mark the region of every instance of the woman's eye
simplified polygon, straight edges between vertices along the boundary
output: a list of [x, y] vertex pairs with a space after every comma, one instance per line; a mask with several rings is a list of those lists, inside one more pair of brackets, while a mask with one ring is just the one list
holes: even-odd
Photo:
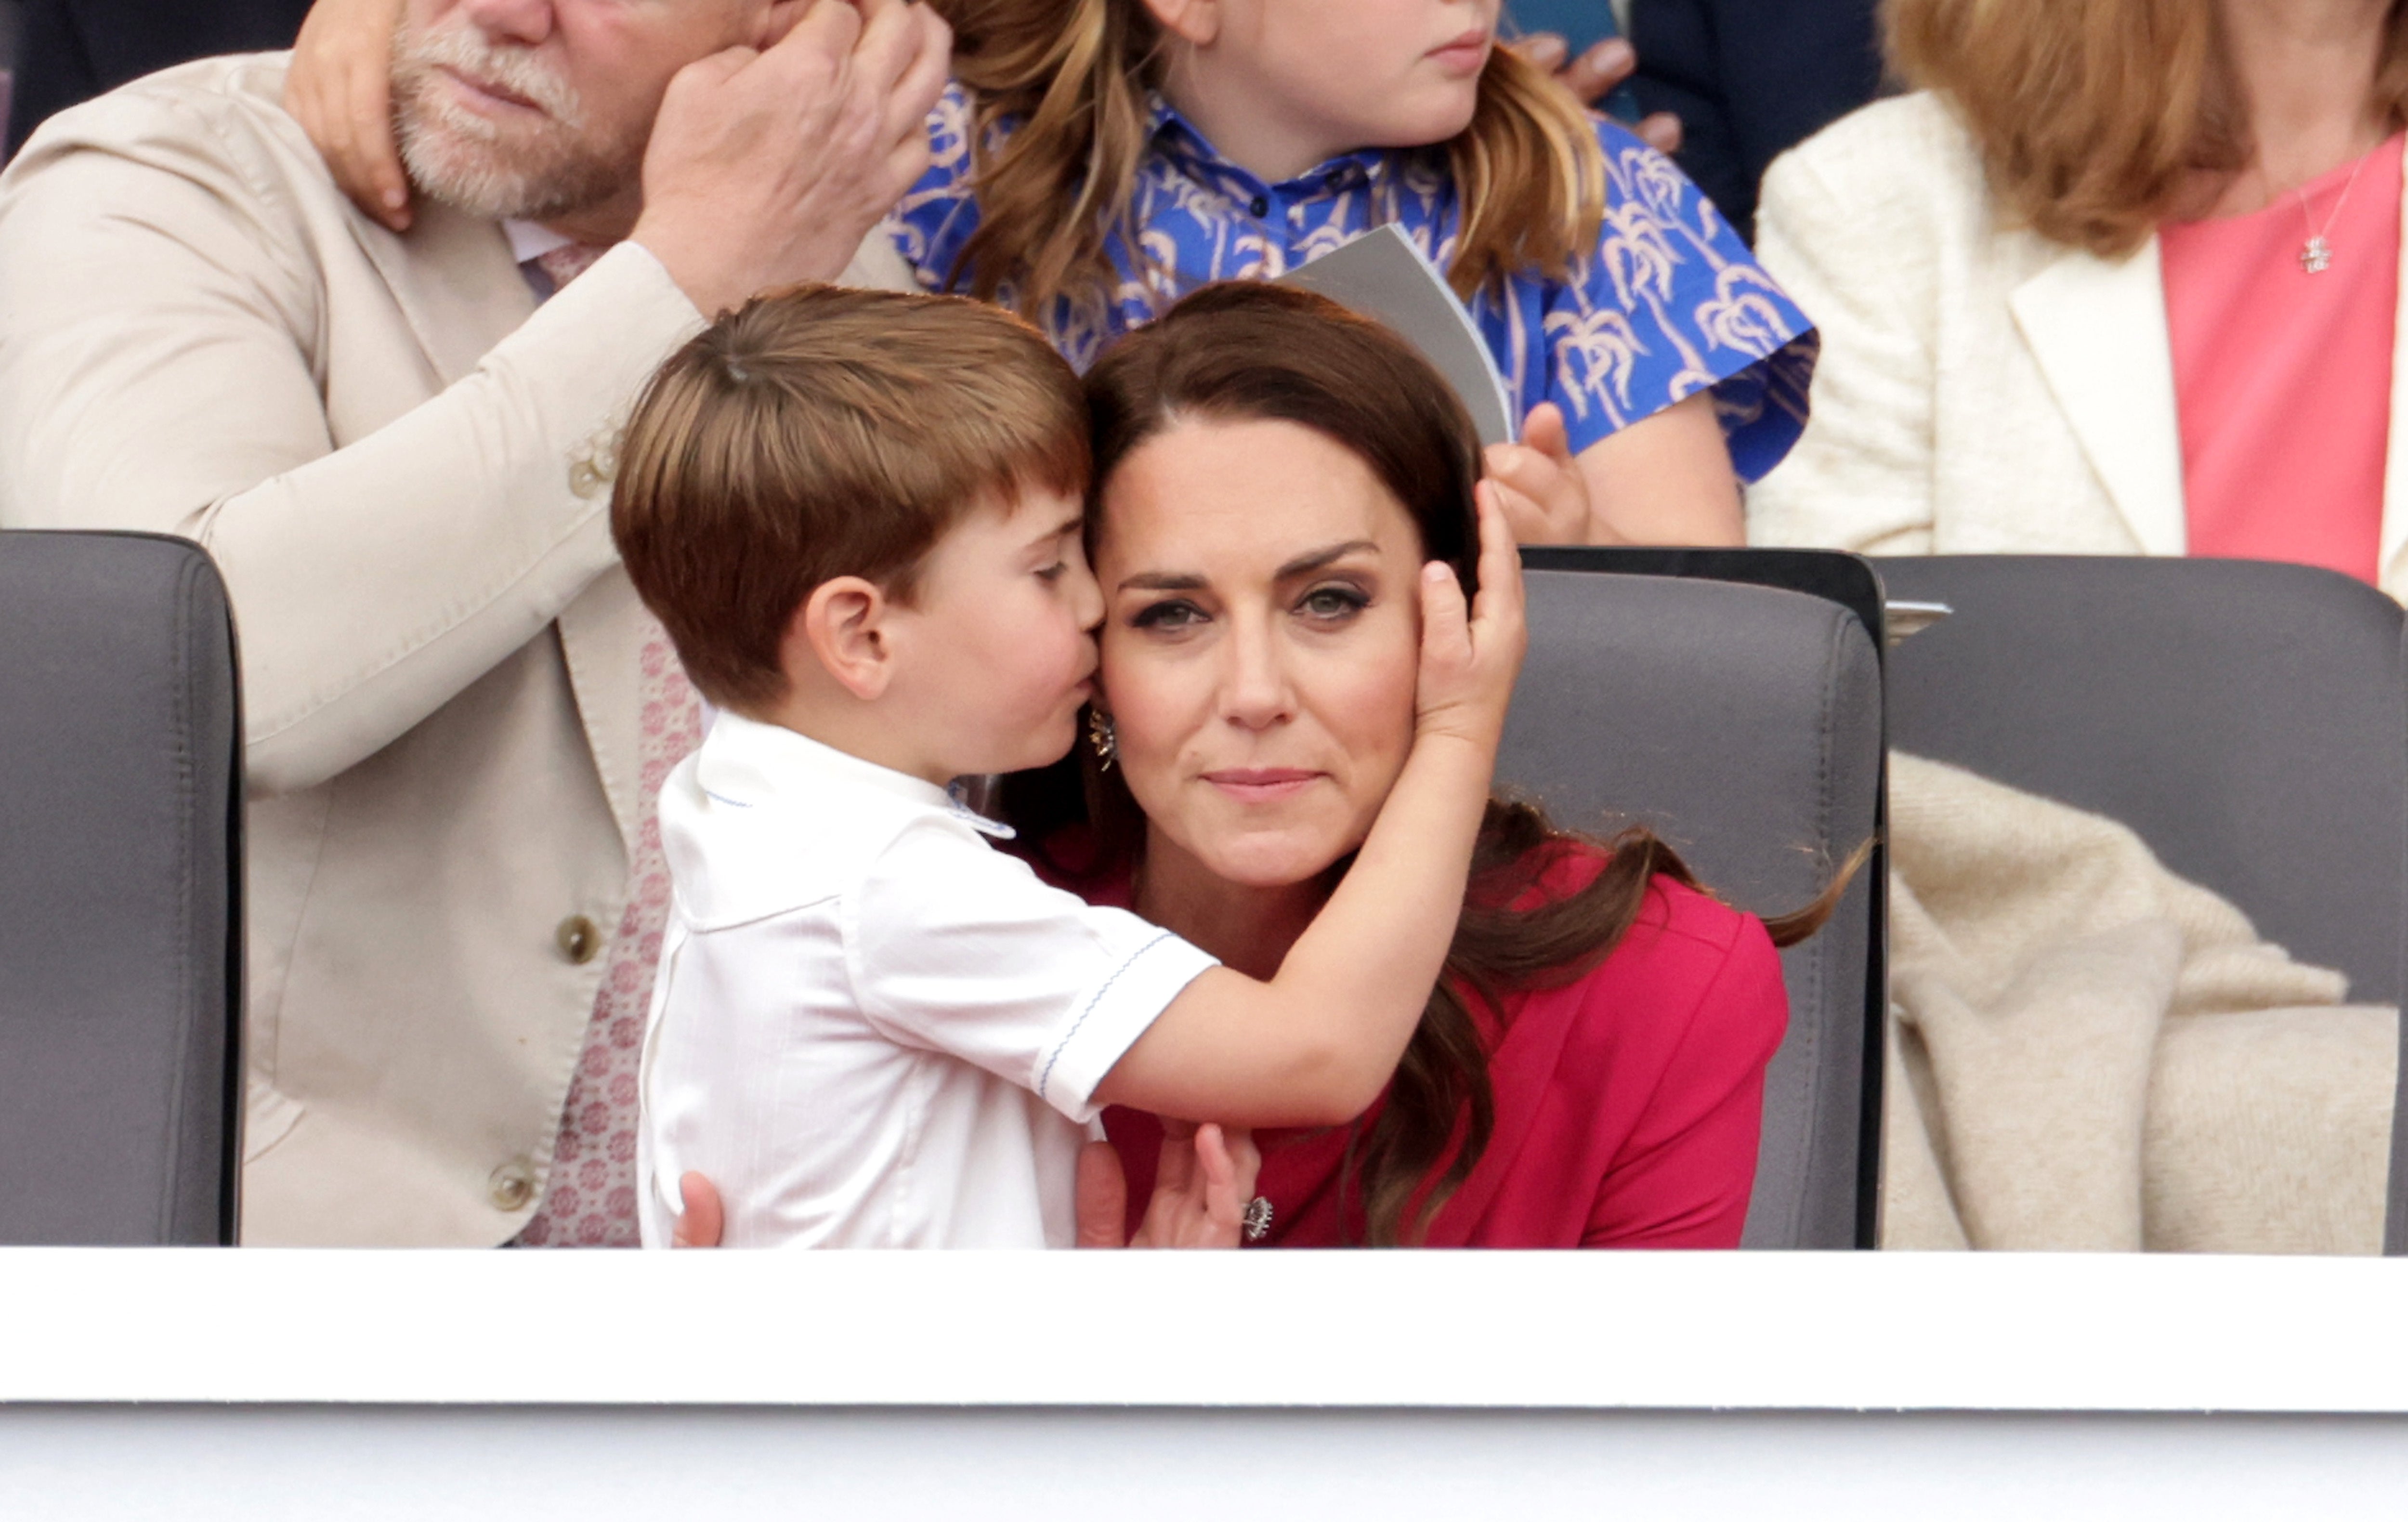
[[1324, 620], [1342, 619], [1360, 611], [1369, 605], [1369, 597], [1356, 588], [1332, 585], [1316, 588], [1307, 593], [1297, 605], [1298, 610], [1309, 617]]
[[1148, 605], [1135, 612], [1130, 620], [1132, 625], [1140, 629], [1175, 630], [1185, 629], [1204, 621], [1204, 613], [1194, 603], [1182, 600], [1171, 600]]

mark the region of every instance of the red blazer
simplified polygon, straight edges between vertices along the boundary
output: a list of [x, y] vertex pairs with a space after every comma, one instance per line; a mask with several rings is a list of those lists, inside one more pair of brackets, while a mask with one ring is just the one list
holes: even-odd
[[[1612, 954], [1584, 979], [1565, 987], [1510, 996], [1488, 1024], [1496, 1131], [1477, 1168], [1429, 1224], [1426, 1245], [1518, 1248], [1627, 1247], [1730, 1248], [1739, 1245], [1756, 1168], [1765, 1070], [1785, 1029], [1788, 1007], [1778, 956], [1760, 920], [1659, 876], [1651, 886], [1637, 922]], [[1342, 1221], [1338, 1185], [1350, 1128], [1257, 1132], [1263, 1161], [1257, 1191], [1274, 1209], [1265, 1246], [1332, 1247], [1362, 1242], [1360, 1189], [1350, 1188]], [[1152, 1191], [1161, 1131], [1154, 1115], [1115, 1107], [1104, 1118], [1128, 1178], [1132, 1231]], [[1568, 887], [1597, 869], [1591, 854], [1550, 874], [1545, 885]], [[1081, 889], [1099, 903], [1127, 897], [1087, 884]]]

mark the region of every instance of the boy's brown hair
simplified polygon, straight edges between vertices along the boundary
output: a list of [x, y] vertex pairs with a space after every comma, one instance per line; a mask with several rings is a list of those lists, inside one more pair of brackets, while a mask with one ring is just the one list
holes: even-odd
[[999, 309], [960, 298], [807, 285], [757, 297], [715, 323], [674, 354], [644, 388], [623, 439], [611, 507], [611, 533], [638, 593], [667, 630], [695, 685], [713, 704], [745, 712], [784, 696], [780, 647], [792, 616], [817, 585], [841, 575], [862, 576], [908, 604], [922, 558], [966, 514], [1030, 489], [1083, 495], [1091, 466], [1085, 409], [1077, 376], [1031, 326]]

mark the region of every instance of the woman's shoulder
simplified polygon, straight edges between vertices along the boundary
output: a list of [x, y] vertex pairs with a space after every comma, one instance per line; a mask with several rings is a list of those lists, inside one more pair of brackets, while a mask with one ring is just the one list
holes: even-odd
[[1872, 219], [1886, 223], [1898, 217], [1924, 220], [1986, 208], [1984, 168], [1970, 134], [1943, 97], [1928, 91], [1876, 101], [1847, 115], [1777, 157], [1766, 170], [1760, 202], [1779, 225]]
[[[1759, 1018], [1785, 1021], [1786, 1002], [1777, 953], [1762, 920], [1672, 876], [1658, 871], [1649, 880], [1633, 923], [1608, 955], [1560, 992], [1578, 1000], [1595, 1017], [1617, 1018], [1625, 1012], [1644, 1007], [1660, 1016], [1667, 1009], [1708, 1006], [1746, 1022]], [[1586, 841], [1559, 847], [1542, 869], [1538, 882], [1546, 897], [1556, 897], [1579, 890], [1603, 870], [1612, 858], [1608, 849]]]

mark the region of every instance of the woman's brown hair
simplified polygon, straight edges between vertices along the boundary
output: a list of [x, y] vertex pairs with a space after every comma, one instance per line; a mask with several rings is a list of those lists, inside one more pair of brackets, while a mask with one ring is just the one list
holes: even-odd
[[[1478, 545], [1473, 493], [1481, 458], [1474, 427], [1456, 395], [1416, 352], [1386, 329], [1310, 293], [1257, 281], [1206, 286], [1111, 348], [1086, 378], [1097, 484], [1087, 524], [1091, 546], [1107, 531], [1099, 495], [1114, 467], [1178, 419], [1281, 420], [1314, 429], [1362, 458], [1414, 522], [1426, 557], [1446, 561], [1472, 591]], [[1440, 976], [1374, 1124], [1350, 1151], [1348, 1188], [1359, 1188], [1370, 1243], [1412, 1242], [1479, 1162], [1495, 1125], [1486, 1054], [1466, 995], [1498, 1010], [1504, 994], [1576, 983], [1609, 955], [1636, 919], [1654, 877], [1699, 885], [1671, 847], [1642, 827], [1600, 841], [1554, 826], [1535, 803], [1500, 798], [1490, 801], [1475, 849], [1468, 897]], [[1083, 750], [1062, 768], [1009, 783], [1005, 797], [1015, 823], [1038, 840], [1075, 818], [1091, 826], [1076, 873], [1108, 879], [1135, 870], [1141, 859], [1145, 822], [1121, 777], [1097, 769]], [[1828, 918], [1845, 884], [1845, 872], [1810, 907], [1768, 924], [1778, 945], [1805, 939]], [[1551, 898], [1544, 891], [1550, 870], [1584, 851], [1603, 855], [1603, 869], [1573, 892]]]
[[[2055, 241], [2116, 258], [2140, 248], [2163, 220], [2200, 209], [2198, 192], [2243, 167], [2253, 151], [2214, 0], [1884, 0], [1890, 66], [1907, 83], [1944, 94], [1973, 136], [1992, 195], [2008, 218]], [[2375, 103], [2394, 128], [2408, 119], [2408, 7], [2394, 6], [2374, 85]]]
[[[1140, 246], [1128, 224], [1139, 166], [1147, 147], [1148, 93], [1159, 84], [1162, 37], [1143, 0], [932, 0], [954, 30], [956, 76], [976, 100], [970, 148], [981, 222], [948, 277], [948, 285], [988, 300], [1008, 294], [1020, 312], [1041, 323], [1059, 296], [1083, 307], [1100, 303], [1114, 280], [1104, 241], [1117, 228], [1132, 251]], [[1587, 113], [1540, 70], [1502, 47], [1493, 49], [1481, 78], [1473, 119], [1457, 137], [1426, 151], [1450, 171], [1463, 209], [1449, 280], [1466, 300], [1493, 279], [1525, 267], [1561, 277], [1574, 259], [1594, 248], [1605, 208], [1605, 163]]]

